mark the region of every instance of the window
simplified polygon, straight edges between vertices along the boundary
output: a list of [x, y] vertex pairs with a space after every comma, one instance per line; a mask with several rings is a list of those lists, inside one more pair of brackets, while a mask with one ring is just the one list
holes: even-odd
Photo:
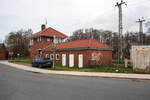
[[54, 43], [58, 43], [58, 38], [55, 38], [54, 41]]
[[38, 43], [40, 41], [42, 41], [42, 37], [38, 37], [37, 39]]
[[39, 37], [39, 41], [42, 41], [42, 37]]
[[33, 45], [33, 39], [30, 40], [30, 45]]
[[46, 53], [45, 58], [49, 58], [49, 54], [47, 54]]
[[50, 38], [47, 38], [47, 41], [50, 41]]
[[51, 54], [50, 57], [50, 59], [53, 59], [54, 58], [54, 54]]
[[60, 38], [58, 38], [58, 43], [62, 43], [62, 39]]
[[60, 60], [60, 58], [59, 54], [56, 54], [56, 60]]
[[40, 50], [38, 51], [40, 55], [42, 54], [42, 50]]

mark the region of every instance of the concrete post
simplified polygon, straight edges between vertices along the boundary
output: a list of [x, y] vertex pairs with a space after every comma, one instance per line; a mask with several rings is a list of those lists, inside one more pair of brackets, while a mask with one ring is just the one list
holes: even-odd
[[125, 64], [125, 68], [128, 68], [128, 60], [126, 59], [124, 60]]

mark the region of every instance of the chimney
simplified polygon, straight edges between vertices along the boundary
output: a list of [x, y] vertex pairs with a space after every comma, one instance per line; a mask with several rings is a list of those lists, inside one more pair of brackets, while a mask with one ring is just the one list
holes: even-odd
[[41, 27], [41, 31], [45, 29], [46, 29], [46, 25], [44, 24], [42, 24]]

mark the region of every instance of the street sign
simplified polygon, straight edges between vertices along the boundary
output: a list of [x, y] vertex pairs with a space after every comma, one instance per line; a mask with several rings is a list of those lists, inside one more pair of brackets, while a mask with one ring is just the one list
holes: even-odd
[[14, 53], [13, 52], [9, 52], [9, 55], [12, 56], [13, 56]]

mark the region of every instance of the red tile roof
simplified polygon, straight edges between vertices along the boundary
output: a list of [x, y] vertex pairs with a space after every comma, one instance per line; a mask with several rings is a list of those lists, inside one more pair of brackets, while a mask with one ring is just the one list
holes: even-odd
[[32, 35], [31, 37], [34, 37], [40, 35], [44, 35], [51, 36], [56, 35], [56, 37], [62, 37], [66, 38], [68, 36], [50, 27], [48, 28], [47, 28], [43, 30]]
[[[56, 50], [63, 49], [71, 49], [74, 48], [72, 49], [79, 48], [100, 48], [107, 49], [111, 49], [111, 47], [105, 44], [99, 42], [99, 41], [91, 39], [86, 39], [84, 40], [79, 40], [68, 42], [60, 43], [56, 44]], [[46, 50], [51, 50], [52, 49], [52, 45], [49, 45], [49, 46], [44, 49]]]

